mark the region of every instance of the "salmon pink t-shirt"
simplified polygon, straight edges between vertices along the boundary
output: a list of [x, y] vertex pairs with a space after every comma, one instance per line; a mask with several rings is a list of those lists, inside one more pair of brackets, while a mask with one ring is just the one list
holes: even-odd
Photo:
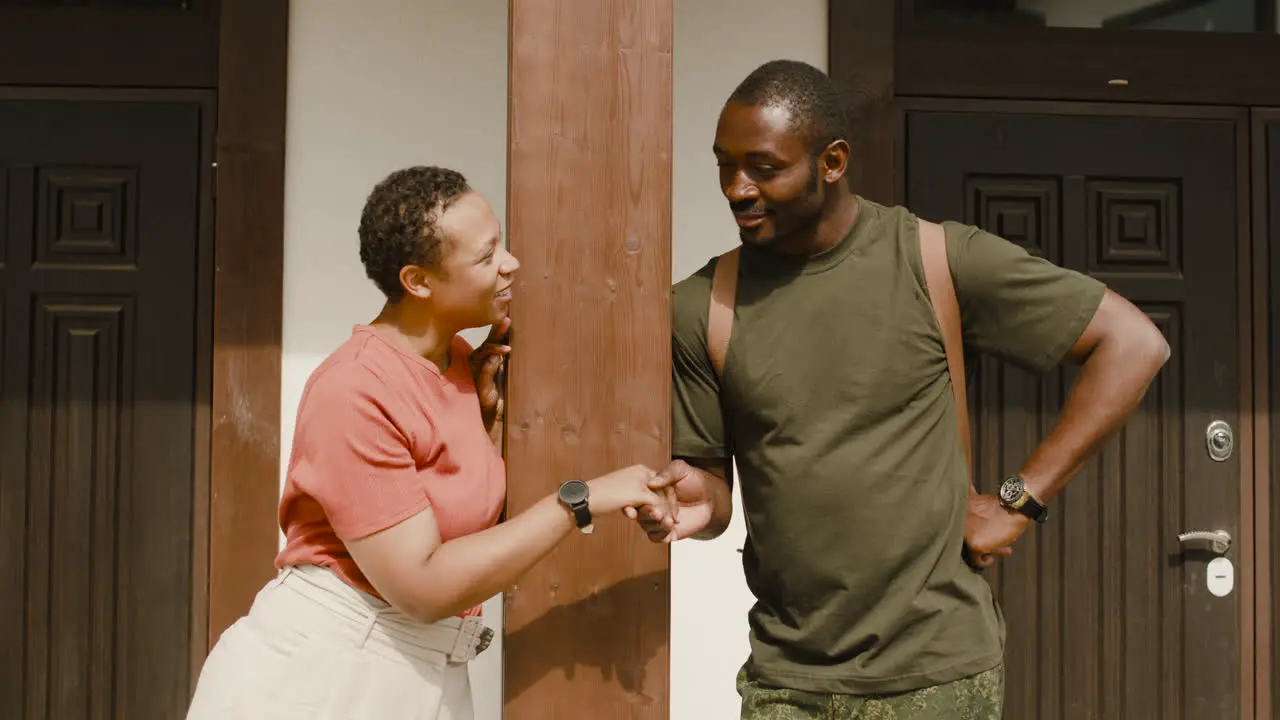
[[276, 567], [316, 564], [330, 568], [347, 583], [370, 594], [379, 595], [345, 549], [344, 541], [359, 539], [391, 527], [431, 507], [444, 542], [495, 526], [504, 504], [506, 487], [504, 462], [485, 429], [468, 360], [471, 348], [463, 338], [454, 338], [447, 372], [367, 326], [356, 326], [350, 338], [322, 363], [308, 380], [299, 405], [290, 460], [278, 516], [287, 543], [276, 559]]

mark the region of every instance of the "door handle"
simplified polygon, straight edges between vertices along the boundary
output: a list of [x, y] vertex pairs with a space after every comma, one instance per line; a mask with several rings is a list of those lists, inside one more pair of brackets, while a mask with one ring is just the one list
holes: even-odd
[[1178, 537], [1179, 542], [1184, 548], [1206, 550], [1221, 555], [1226, 553], [1230, 548], [1232, 541], [1231, 535], [1227, 532], [1222, 530], [1212, 531], [1192, 531], [1180, 533]]

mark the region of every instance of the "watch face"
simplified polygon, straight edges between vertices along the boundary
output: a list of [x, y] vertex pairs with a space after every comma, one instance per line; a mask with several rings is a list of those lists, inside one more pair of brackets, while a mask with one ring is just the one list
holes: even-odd
[[570, 480], [561, 485], [559, 492], [559, 498], [565, 503], [571, 506], [587, 501], [588, 496], [588, 489], [586, 483], [580, 480]]
[[1022, 495], [1024, 491], [1024, 483], [1022, 479], [1018, 477], [1012, 477], [1005, 480], [1000, 489], [1000, 499], [1006, 503], [1012, 503], [1017, 501]]

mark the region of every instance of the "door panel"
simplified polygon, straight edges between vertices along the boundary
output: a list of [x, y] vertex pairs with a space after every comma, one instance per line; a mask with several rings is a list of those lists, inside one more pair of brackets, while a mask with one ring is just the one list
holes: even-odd
[[[1028, 532], [1010, 557], [989, 573], [1008, 626], [1006, 718], [1025, 720], [1232, 718], [1239, 714], [1239, 592], [1218, 599], [1207, 591], [1205, 573], [1212, 553], [1182, 549], [1177, 534], [1189, 530], [1226, 530], [1239, 539], [1239, 459], [1215, 462], [1207, 455], [1204, 432], [1211, 420], [1224, 419], [1238, 432], [1239, 364], [1237, 326], [1236, 121], [937, 110], [907, 111], [907, 205], [926, 218], [964, 220], [1001, 235], [1056, 263], [1095, 276], [1145, 310], [1166, 335], [1173, 354], [1129, 422], [1053, 504], [1049, 522]], [[1070, 367], [1041, 378], [986, 357], [973, 370], [977, 480], [980, 490], [991, 493], [1003, 477], [1018, 470], [1038, 442], [1050, 431], [1077, 372]], [[1234, 544], [1226, 556], [1238, 566], [1238, 548]]]
[[0, 166], [5, 242], [0, 243], [0, 343], [0, 637], [15, 639], [0, 660], [0, 695], [19, 718], [174, 718], [185, 712], [190, 678], [197, 247], [199, 194], [200, 106], [192, 103], [0, 100]]
[[218, 0], [0, 0], [0, 85], [131, 87], [215, 87], [217, 83], [218, 48]]
[[1254, 200], [1263, 207], [1264, 227], [1259, 229], [1264, 234], [1262, 239], [1269, 251], [1260, 256], [1269, 259], [1267, 292], [1268, 366], [1270, 448], [1270, 538], [1271, 622], [1272, 640], [1270, 663], [1271, 674], [1272, 712], [1280, 711], [1280, 110], [1272, 109], [1254, 113], [1260, 121], [1256, 126], [1261, 130], [1253, 138], [1256, 162], [1262, 163], [1262, 172], [1254, 175], [1261, 181], [1255, 189]]

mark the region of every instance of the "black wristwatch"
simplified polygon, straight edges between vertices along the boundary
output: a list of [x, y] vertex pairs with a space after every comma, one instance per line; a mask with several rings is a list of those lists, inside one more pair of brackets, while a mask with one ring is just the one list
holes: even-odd
[[577, 526], [584, 534], [590, 534], [593, 530], [592, 516], [588, 505], [589, 489], [585, 482], [577, 479], [573, 479], [563, 482], [558, 491], [558, 500], [572, 512]]
[[1048, 514], [1047, 507], [1034, 498], [1026, 488], [1024, 480], [1018, 476], [1012, 476], [1005, 480], [1001, 486], [998, 493], [999, 500], [1002, 506], [1012, 511], [1018, 512], [1040, 523], [1045, 522]]

